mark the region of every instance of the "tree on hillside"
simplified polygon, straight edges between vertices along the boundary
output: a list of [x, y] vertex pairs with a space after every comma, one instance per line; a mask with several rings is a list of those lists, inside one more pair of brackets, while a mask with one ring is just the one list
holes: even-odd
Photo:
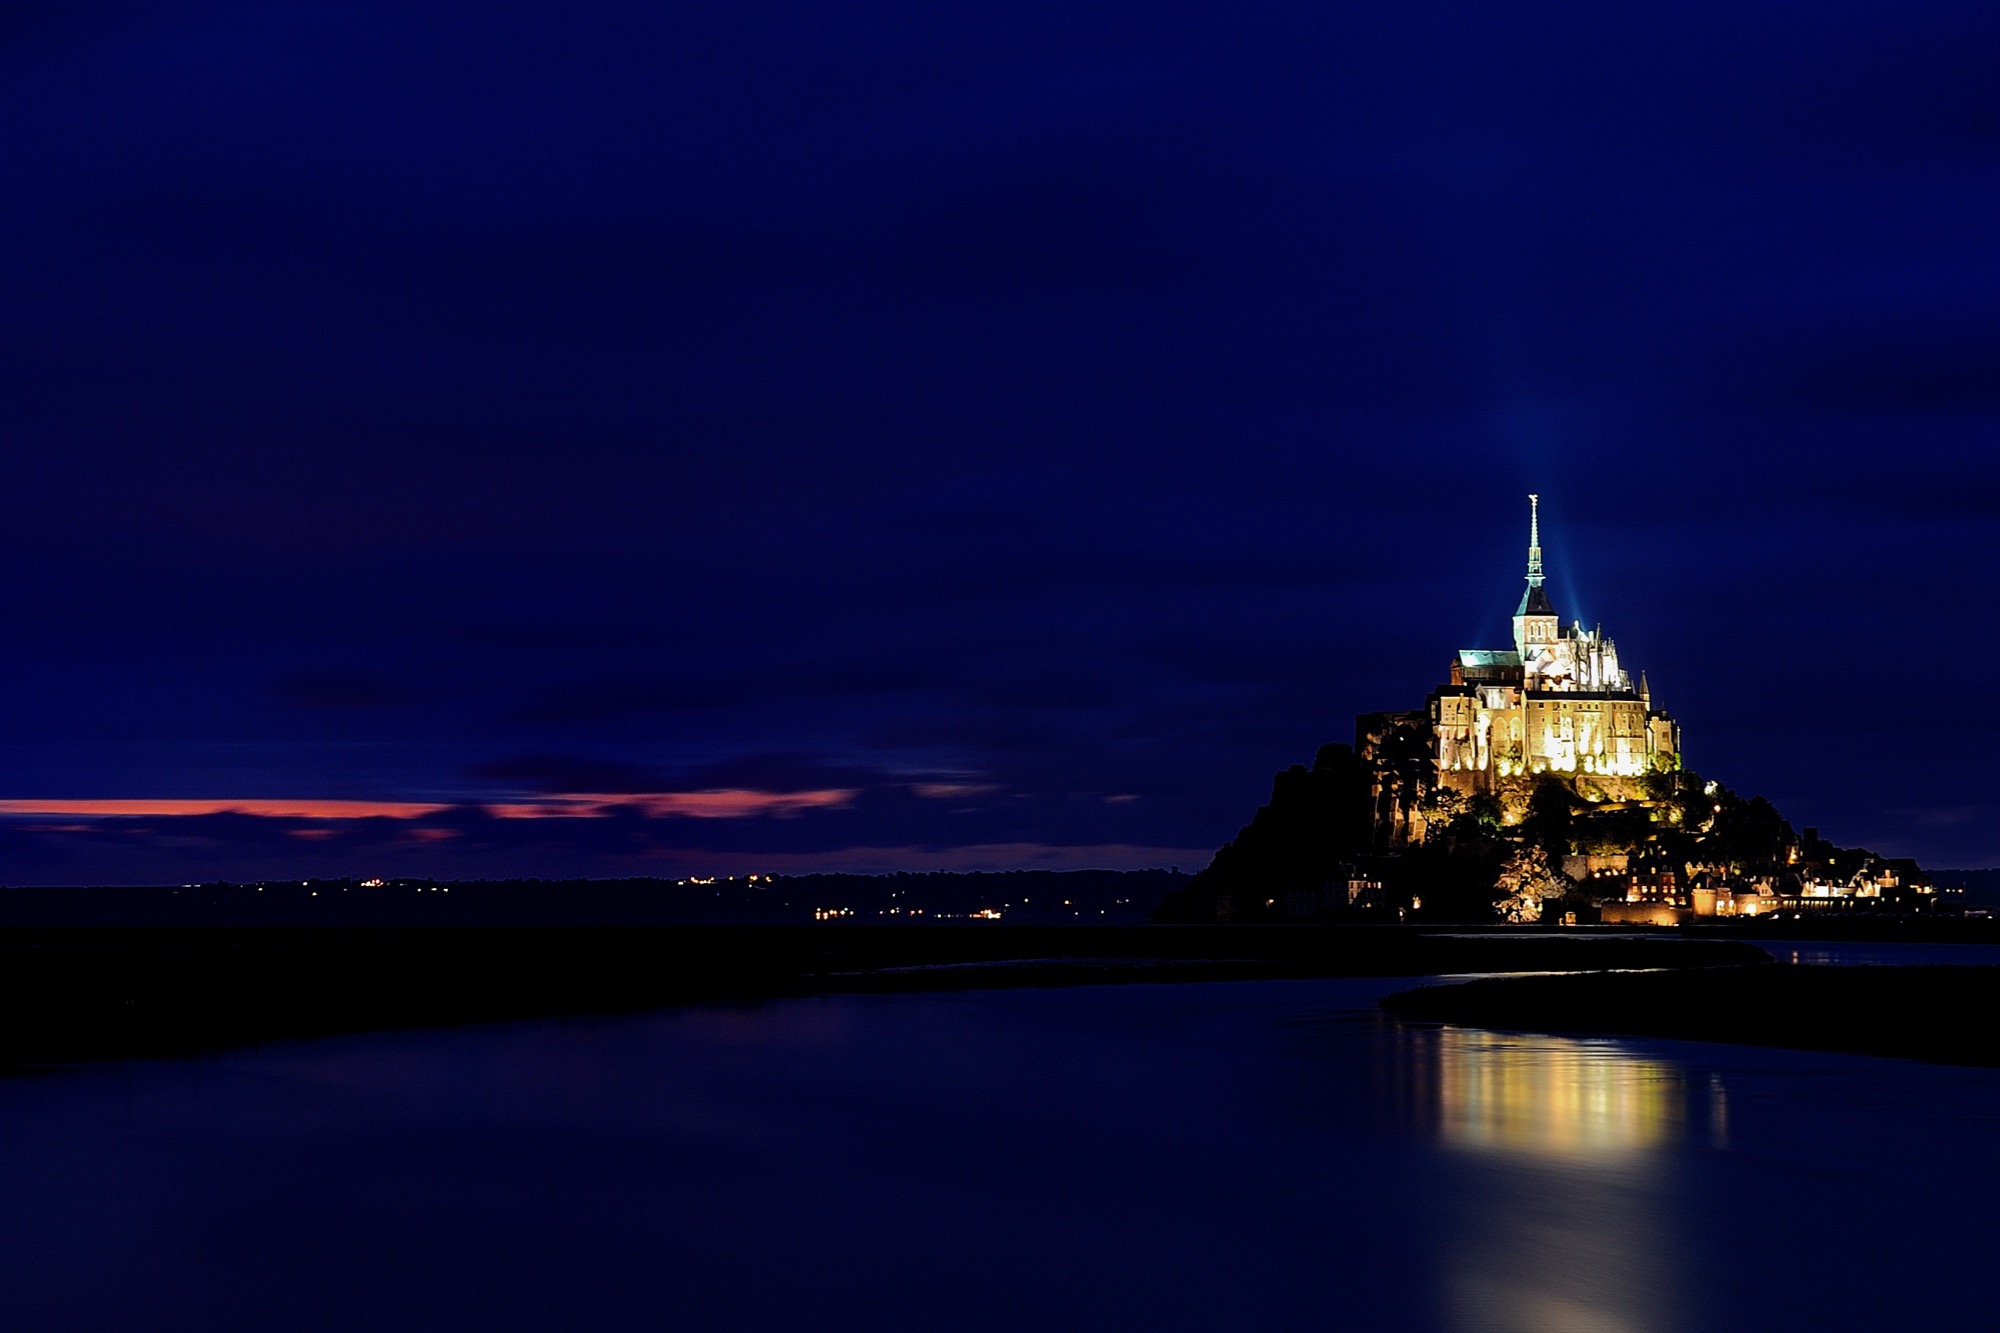
[[1522, 835], [1527, 842], [1541, 849], [1551, 858], [1559, 860], [1571, 851], [1573, 793], [1565, 780], [1553, 774], [1541, 774], [1529, 797], [1527, 813], [1521, 824]]
[[1570, 889], [1570, 882], [1554, 868], [1546, 851], [1540, 846], [1528, 845], [1520, 848], [1502, 866], [1495, 884], [1496, 907], [1502, 920], [1518, 924], [1532, 923], [1541, 920], [1545, 901], [1563, 897]]
[[1769, 801], [1761, 796], [1745, 801], [1734, 799], [1724, 802], [1722, 810], [1715, 814], [1713, 838], [1721, 858], [1741, 870], [1780, 865], [1783, 860], [1786, 847], [1796, 842], [1795, 832]]

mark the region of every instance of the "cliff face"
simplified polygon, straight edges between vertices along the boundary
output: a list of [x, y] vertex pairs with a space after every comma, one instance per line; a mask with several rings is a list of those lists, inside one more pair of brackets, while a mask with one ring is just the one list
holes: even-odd
[[1347, 744], [1328, 744], [1320, 749], [1310, 769], [1298, 764], [1275, 776], [1271, 799], [1187, 886], [1167, 899], [1155, 916], [1160, 921], [1245, 922], [1309, 919], [1403, 920], [1414, 902], [1427, 920], [1476, 922], [1492, 919], [1493, 887], [1503, 853], [1496, 840], [1486, 836], [1444, 837], [1430, 798], [1428, 751], [1405, 717], [1377, 715], [1388, 720], [1365, 729], [1372, 756], [1365, 758]]
[[1372, 850], [1386, 854], [1425, 842], [1429, 831], [1430, 796], [1436, 784], [1436, 764], [1432, 754], [1428, 718], [1422, 711], [1361, 714], [1357, 719], [1354, 756], [1368, 778]]
[[1156, 916], [1166, 921], [1259, 920], [1281, 916], [1288, 896], [1303, 893], [1344, 898], [1355, 860], [1371, 854], [1377, 841], [1374, 814], [1378, 798], [1376, 778], [1347, 745], [1329, 744], [1320, 750], [1311, 769], [1297, 764], [1275, 776], [1271, 799], [1187, 886], [1167, 899]]

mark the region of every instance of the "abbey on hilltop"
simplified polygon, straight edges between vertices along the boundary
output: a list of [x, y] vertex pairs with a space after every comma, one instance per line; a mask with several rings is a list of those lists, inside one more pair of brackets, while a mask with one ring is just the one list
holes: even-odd
[[1666, 713], [1654, 710], [1643, 672], [1636, 686], [1620, 664], [1615, 644], [1598, 628], [1564, 627], [1546, 593], [1539, 533], [1538, 495], [1530, 495], [1531, 513], [1525, 589], [1513, 618], [1513, 649], [1460, 649], [1451, 663], [1449, 681], [1429, 695], [1427, 719], [1439, 785], [1466, 795], [1493, 791], [1499, 778], [1548, 772], [1593, 777], [1599, 799], [1633, 799], [1642, 795], [1633, 779], [1679, 767], [1679, 729]]
[[1685, 768], [1675, 720], [1653, 707], [1647, 683], [1620, 664], [1616, 645], [1598, 629], [1563, 625], [1546, 591], [1539, 539], [1539, 498], [1532, 495], [1526, 587], [1514, 614], [1512, 649], [1461, 649], [1422, 709], [1360, 714], [1353, 744], [1323, 744], [1310, 767], [1297, 764], [1276, 775], [1270, 800], [1200, 873], [1164, 901], [1155, 916], [1170, 921], [1369, 920], [1677, 924], [1699, 919], [1835, 911], [1933, 912], [1943, 900], [1916, 863], [1836, 846], [1808, 827], [1802, 836], [1762, 797], [1744, 797]]

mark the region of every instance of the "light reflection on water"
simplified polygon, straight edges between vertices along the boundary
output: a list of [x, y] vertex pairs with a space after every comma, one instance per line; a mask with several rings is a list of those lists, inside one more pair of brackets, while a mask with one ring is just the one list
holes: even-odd
[[1668, 1330], [1691, 1323], [1673, 1274], [1684, 1263], [1666, 1155], [1701, 1137], [1719, 1142], [1726, 1122], [1726, 1096], [1719, 1079], [1695, 1090], [1679, 1066], [1635, 1055], [1615, 1042], [1444, 1028], [1409, 1032], [1411, 1070], [1434, 1088], [1434, 1131], [1455, 1170], [1440, 1198], [1445, 1311], [1452, 1326], [1466, 1330], [1548, 1333]]
[[1975, 1328], [1990, 1325], [1990, 1256], [2000, 1245], [1989, 1185], [2000, 1173], [2000, 1072], [1686, 1043], [1579, 1040], [1402, 1026], [1374, 1008], [1401, 980], [1348, 979], [842, 997], [444, 1031], [374, 1034], [0, 1082], [0, 1278], [9, 1328], [394, 1330], [672, 1327], [1012, 1333], [1024, 1327], [1213, 1328], [1682, 1333], [1782, 1328]]
[[1633, 1057], [1614, 1043], [1447, 1028], [1427, 1035], [1436, 1061], [1440, 1136], [1455, 1148], [1523, 1153], [1560, 1158], [1608, 1158], [1628, 1156], [1680, 1142], [1687, 1118], [1687, 1091], [1680, 1070], [1662, 1063]]
[[1919, 965], [2000, 966], [2000, 945], [1977, 943], [1924, 943], [1920, 944], [1831, 941], [1757, 940], [1756, 945], [1783, 964], [1818, 966], [1914, 966]]

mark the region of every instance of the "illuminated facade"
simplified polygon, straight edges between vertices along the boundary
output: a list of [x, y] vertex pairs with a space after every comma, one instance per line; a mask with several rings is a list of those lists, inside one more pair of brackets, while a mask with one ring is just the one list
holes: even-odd
[[1679, 728], [1667, 714], [1654, 710], [1643, 673], [1636, 684], [1619, 662], [1616, 645], [1598, 629], [1563, 625], [1545, 591], [1539, 532], [1538, 496], [1532, 495], [1526, 586], [1513, 620], [1512, 650], [1462, 649], [1452, 661], [1449, 682], [1430, 694], [1428, 720], [1440, 785], [1463, 794], [1494, 790], [1500, 779], [1552, 771], [1588, 783], [1599, 800], [1635, 799], [1643, 795], [1636, 780], [1648, 773], [1679, 768]]

